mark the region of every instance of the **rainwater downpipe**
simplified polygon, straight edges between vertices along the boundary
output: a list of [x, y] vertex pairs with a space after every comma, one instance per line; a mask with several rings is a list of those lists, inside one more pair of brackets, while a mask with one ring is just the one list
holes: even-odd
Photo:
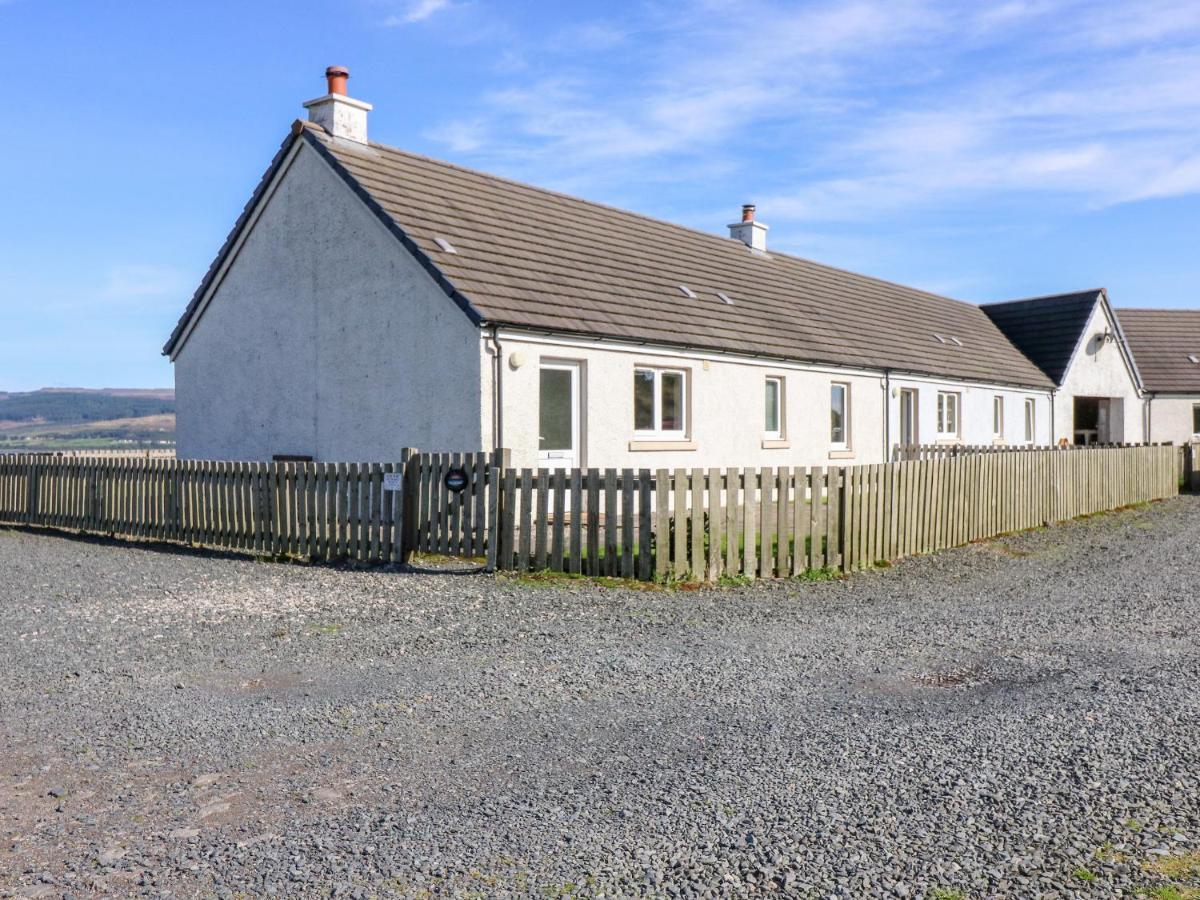
[[492, 330], [492, 343], [494, 348], [493, 403], [493, 449], [499, 451], [503, 446], [503, 353], [498, 331], [498, 325], [493, 325]]
[[890, 460], [890, 370], [885, 367], [883, 381], [883, 418], [884, 422], [883, 433], [883, 462], [887, 464]]

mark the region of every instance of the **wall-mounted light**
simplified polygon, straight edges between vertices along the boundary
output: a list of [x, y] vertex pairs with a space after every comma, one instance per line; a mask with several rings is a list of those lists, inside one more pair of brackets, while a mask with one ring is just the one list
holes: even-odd
[[515, 351], [510, 354], [508, 360], [509, 367], [514, 371], [520, 368], [524, 363], [524, 355], [519, 351]]

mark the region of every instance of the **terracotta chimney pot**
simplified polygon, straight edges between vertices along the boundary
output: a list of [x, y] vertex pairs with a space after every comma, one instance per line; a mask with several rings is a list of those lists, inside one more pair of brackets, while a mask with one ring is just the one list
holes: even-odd
[[328, 94], [346, 95], [346, 84], [350, 74], [347, 68], [342, 66], [329, 66], [326, 70], [325, 74], [327, 79]]
[[742, 208], [742, 222], [753, 222], [755, 217], [756, 207], [754, 204], [744, 204]]

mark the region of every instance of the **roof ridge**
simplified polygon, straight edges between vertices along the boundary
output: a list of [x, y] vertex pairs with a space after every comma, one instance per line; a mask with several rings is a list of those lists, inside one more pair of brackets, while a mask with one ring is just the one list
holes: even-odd
[[1006, 300], [986, 302], [978, 305], [982, 308], [1010, 305], [1047, 300], [1100, 294], [1107, 292], [1104, 287], [1072, 291], [1068, 291]]
[[1200, 309], [1172, 307], [1113, 307], [1114, 311], [1118, 313], [1129, 312], [1152, 312], [1200, 314]]
[[[692, 234], [699, 237], [724, 243], [741, 243], [738, 239], [643, 213], [492, 173], [435, 157], [376, 141], [369, 141], [367, 146], [516, 187], [547, 196], [582, 204]], [[932, 298], [951, 302], [972, 308], [979, 308], [983, 305], [964, 300], [878, 276], [834, 265], [786, 251], [768, 250], [766, 256], [779, 256], [838, 273], [912, 291]], [[323, 129], [310, 123], [302, 123], [325, 141], [330, 137]]]

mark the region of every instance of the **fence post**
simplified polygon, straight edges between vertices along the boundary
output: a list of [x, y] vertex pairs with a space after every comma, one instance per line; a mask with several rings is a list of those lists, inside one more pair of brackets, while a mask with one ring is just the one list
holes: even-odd
[[27, 485], [27, 524], [39, 524], [38, 509], [40, 494], [40, 476], [41, 466], [36, 457], [30, 456]]
[[[491, 461], [487, 471], [487, 538], [485, 572], [496, 572], [500, 549], [502, 525], [506, 512], [503, 508], [502, 491], [501, 487], [504, 470], [511, 465], [511, 450], [500, 448], [493, 451]], [[572, 518], [578, 516], [579, 510], [574, 507], [571, 511]]]
[[401, 476], [401, 488], [399, 502], [393, 504], [394, 518], [392, 525], [392, 540], [394, 547], [391, 560], [402, 565], [408, 562], [413, 549], [412, 526], [415, 520], [415, 502], [417, 495], [415, 471], [419, 465], [419, 454], [416, 448], [405, 447], [401, 449], [400, 455], [399, 472]]

